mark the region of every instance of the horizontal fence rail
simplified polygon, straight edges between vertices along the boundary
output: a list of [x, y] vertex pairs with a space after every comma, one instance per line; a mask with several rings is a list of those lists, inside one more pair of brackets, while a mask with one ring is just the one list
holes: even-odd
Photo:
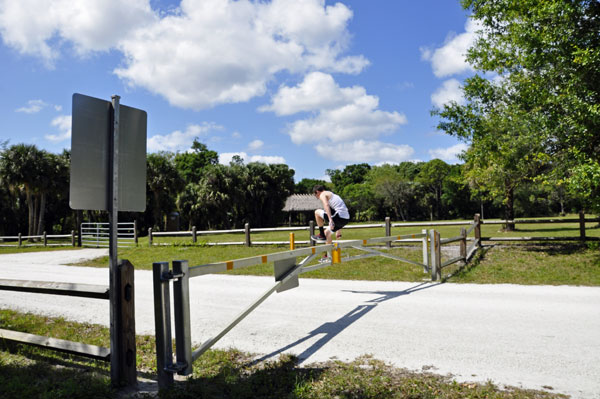
[[[131, 374], [135, 378], [136, 359], [135, 350], [135, 304], [134, 267], [128, 260], [119, 260], [117, 267], [118, 269], [115, 285], [116, 289], [111, 293], [109, 286], [77, 283], [0, 279], [0, 290], [24, 292], [36, 294], [70, 296], [99, 299], [114, 301], [118, 304], [119, 311], [117, 316], [113, 319], [119, 330], [116, 349], [125, 355], [114, 354], [119, 358], [119, 366], [123, 371], [120, 376]], [[12, 330], [0, 329], [0, 339], [30, 345], [90, 358], [111, 362], [111, 349], [99, 346], [59, 339]]]
[[[82, 297], [102, 299], [109, 299], [109, 290], [108, 286], [56, 282], [34, 281], [14, 280], [0, 279], [0, 290], [27, 292], [31, 293]], [[110, 349], [98, 346], [32, 334], [22, 332], [0, 329], [0, 338], [7, 340], [46, 348], [90, 358], [106, 361], [110, 361]]]
[[[290, 232], [309, 231], [309, 236], [314, 234], [315, 227], [312, 220], [308, 226], [261, 228], [251, 228], [247, 223], [244, 229], [214, 230], [198, 230], [194, 227], [189, 231], [156, 232], [149, 228], [148, 233], [149, 245], [154, 245], [154, 237], [191, 237], [192, 243], [196, 243], [199, 237], [212, 235], [235, 234], [245, 234], [244, 239], [239, 241], [217, 242], [204, 243], [211, 246], [228, 245], [287, 245], [290, 241], [254, 241], [250, 238], [252, 233], [276, 232]], [[600, 240], [600, 237], [587, 237], [585, 233], [585, 223], [600, 223], [600, 217], [591, 218], [581, 214], [579, 218], [556, 219], [530, 219], [504, 220], [486, 220], [480, 219], [479, 225], [487, 224], [491, 225], [524, 224], [569, 223], [579, 223], [580, 236], [572, 237], [491, 237], [478, 235], [477, 238], [468, 238], [469, 241], [475, 240], [486, 241], [562, 241], [591, 240]], [[448, 226], [468, 226], [467, 235], [471, 235], [474, 229], [473, 221], [446, 221], [424, 222], [391, 222], [387, 217], [384, 223], [360, 224], [350, 224], [345, 226], [344, 230], [359, 229], [384, 228], [386, 237], [391, 235], [391, 228]], [[314, 240], [296, 240], [297, 244], [315, 245]], [[406, 242], [416, 242], [419, 240], [405, 239]]]

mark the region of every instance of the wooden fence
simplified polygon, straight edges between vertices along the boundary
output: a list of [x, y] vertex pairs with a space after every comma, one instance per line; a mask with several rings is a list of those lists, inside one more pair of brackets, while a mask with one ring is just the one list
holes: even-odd
[[116, 286], [119, 292], [111, 293], [108, 286], [85, 284], [24, 280], [14, 280], [0, 279], [0, 290], [25, 292], [37, 294], [71, 296], [117, 301], [118, 313], [115, 319], [117, 326], [116, 348], [111, 348], [117, 352], [111, 360], [111, 349], [88, 344], [4, 329], [0, 329], [0, 339], [30, 345], [36, 346], [85, 357], [111, 362], [111, 368], [117, 368], [110, 371], [117, 376], [118, 381], [113, 381], [114, 384], [134, 385], [137, 379], [136, 374], [135, 320], [134, 285], [134, 267], [128, 260], [119, 260]]
[[[586, 235], [586, 223], [600, 223], [600, 217], [592, 218], [586, 218], [584, 214], [580, 213], [579, 218], [559, 219], [534, 219], [500, 220], [480, 220], [479, 213], [475, 215], [473, 220], [469, 221], [408, 222], [391, 222], [388, 216], [384, 223], [364, 224], [348, 224], [343, 229], [360, 229], [379, 228], [384, 229], [385, 236], [391, 236], [392, 228], [401, 227], [465, 226], [473, 226], [474, 220], [480, 226], [476, 229], [470, 228], [468, 234], [473, 233], [473, 237], [466, 240], [483, 242], [487, 241], [575, 241], [600, 240], [600, 237], [590, 237]], [[208, 245], [286, 245], [291, 241], [252, 241], [252, 233], [269, 232], [285, 232], [306, 231], [313, 236], [315, 229], [314, 223], [312, 220], [308, 226], [295, 227], [261, 228], [252, 228], [247, 223], [243, 229], [217, 230], [206, 230], [200, 231], [193, 227], [191, 231], [159, 232], [148, 229], [148, 241], [150, 246], [155, 245], [154, 238], [159, 237], [190, 237], [192, 243], [196, 243], [201, 236], [229, 234], [244, 234], [243, 241], [208, 243]], [[495, 224], [499, 225], [514, 224], [547, 224], [550, 223], [579, 223], [579, 235], [567, 237], [504, 237], [481, 236], [481, 224]], [[297, 244], [304, 244], [315, 245], [312, 240], [296, 241]], [[389, 241], [388, 246], [393, 245]]]

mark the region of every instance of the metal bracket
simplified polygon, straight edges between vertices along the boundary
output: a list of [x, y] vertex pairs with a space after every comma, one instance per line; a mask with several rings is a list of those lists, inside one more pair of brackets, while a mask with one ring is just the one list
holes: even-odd
[[168, 281], [172, 280], [177, 281], [177, 280], [185, 275], [184, 273], [174, 273], [171, 270], [162, 274], [161, 275], [161, 281]]
[[172, 364], [168, 365], [163, 369], [166, 371], [175, 374], [175, 373], [179, 373], [186, 369], [188, 365], [187, 364], [186, 362], [179, 362]]

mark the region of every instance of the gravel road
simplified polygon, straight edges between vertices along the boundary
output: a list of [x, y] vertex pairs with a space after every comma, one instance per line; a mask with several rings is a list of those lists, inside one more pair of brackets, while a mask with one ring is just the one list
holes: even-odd
[[[429, 370], [441, 374], [451, 374], [459, 381], [492, 381], [501, 387], [507, 385], [569, 394], [574, 398], [600, 399], [600, 287], [492, 285], [354, 281], [301, 279], [299, 288], [273, 295], [217, 344], [221, 348], [233, 347], [258, 354], [257, 358], [268, 358], [284, 352], [297, 354], [304, 364], [331, 359], [350, 360], [364, 354], [413, 370]], [[196, 345], [216, 334], [256, 298], [272, 285], [274, 278], [247, 276], [208, 275], [191, 280], [192, 339]], [[0, 255], [0, 278], [72, 282], [108, 285], [108, 269], [65, 266], [60, 265], [106, 254], [105, 250], [85, 249], [81, 250], [9, 255]], [[0, 291], [0, 307], [108, 325], [108, 301]], [[136, 326], [138, 334], [154, 334], [151, 271], [135, 271]]]

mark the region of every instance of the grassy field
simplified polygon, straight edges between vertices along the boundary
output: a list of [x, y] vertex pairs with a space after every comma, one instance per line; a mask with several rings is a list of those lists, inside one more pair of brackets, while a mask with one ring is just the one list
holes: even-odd
[[[108, 363], [63, 354], [43, 349], [0, 341], [0, 397], [4, 399], [39, 398], [49, 399], [62, 398], [98, 399], [119, 398], [204, 398], [208, 399], [235, 398], [261, 399], [273, 398], [322, 399], [360, 398], [387, 399], [443, 398], [538, 399], [564, 398], [564, 396], [542, 391], [514, 389], [501, 389], [493, 384], [459, 383], [450, 378], [426, 372], [415, 372], [393, 367], [370, 357], [362, 357], [348, 363], [336, 362], [298, 366], [295, 357], [285, 355], [274, 361], [255, 363], [253, 355], [233, 350], [210, 350], [195, 363], [193, 377], [160, 394], [150, 392], [124, 393], [113, 390], [110, 385]], [[0, 327], [109, 347], [109, 329], [96, 325], [71, 323], [60, 318], [50, 318], [0, 309]], [[140, 378], [155, 378], [156, 368], [153, 336], [137, 336], [137, 367]]]

